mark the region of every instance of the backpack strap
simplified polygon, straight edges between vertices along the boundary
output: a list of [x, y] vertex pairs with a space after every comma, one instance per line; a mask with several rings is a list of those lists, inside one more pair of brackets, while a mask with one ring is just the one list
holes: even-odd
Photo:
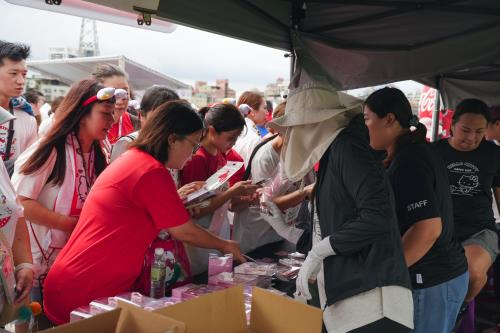
[[[9, 121], [9, 126], [7, 139], [5, 152], [4, 157], [4, 161], [8, 161], [10, 159], [10, 155], [12, 146], [13, 138], [15, 130], [14, 129], [14, 121], [13, 119]], [[12, 100], [9, 104], [9, 111], [12, 115], [14, 114]]]
[[246, 169], [244, 174], [243, 179], [245, 181], [249, 179], [251, 175], [251, 166], [254, 158], [258, 150], [263, 146], [269, 142], [275, 139], [278, 135], [279, 134], [276, 134], [264, 140], [257, 145], [252, 152]]

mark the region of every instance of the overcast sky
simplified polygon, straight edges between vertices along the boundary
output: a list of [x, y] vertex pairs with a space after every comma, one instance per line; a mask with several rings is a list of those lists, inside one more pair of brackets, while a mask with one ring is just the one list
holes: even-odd
[[[171, 34], [150, 31], [98, 21], [97, 26], [100, 50], [102, 56], [122, 55], [191, 85], [198, 79], [214, 84], [217, 78], [226, 78], [230, 80], [230, 87], [237, 90], [238, 95], [245, 90], [255, 88], [263, 90], [266, 84], [273, 82], [279, 77], [289, 78], [289, 59], [284, 57], [284, 51], [269, 48], [218, 35], [180, 26]], [[14, 5], [0, 0], [0, 39], [31, 44], [33, 60], [48, 59], [49, 47], [67, 47], [78, 48], [81, 18], [77, 17]], [[401, 87], [414, 91], [415, 85], [406, 83]]]
[[[266, 84], [273, 82], [280, 76], [288, 79], [289, 63], [282, 51], [261, 46], [181, 26], [171, 34], [149, 31], [98, 21], [97, 25], [101, 56], [122, 55], [184, 82], [192, 84], [198, 79], [214, 83], [217, 78], [229, 78], [231, 87], [239, 92], [256, 87], [262, 90]], [[0, 39], [26, 43], [32, 46], [32, 60], [48, 59], [49, 47], [69, 47], [78, 48], [81, 18], [13, 5], [0, 0]]]

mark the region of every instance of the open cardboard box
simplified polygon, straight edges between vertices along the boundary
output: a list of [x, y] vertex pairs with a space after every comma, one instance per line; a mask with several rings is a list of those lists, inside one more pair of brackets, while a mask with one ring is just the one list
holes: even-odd
[[312, 307], [272, 293], [256, 287], [253, 290], [250, 326], [247, 326], [245, 311], [243, 286], [236, 286], [231, 288], [198, 297], [198, 298], [153, 311], [154, 312], [185, 323], [187, 328], [187, 333], [305, 333], [320, 333], [322, 328], [322, 311], [318, 308]]
[[48, 333], [88, 333], [92, 332], [107, 333], [186, 333], [186, 324], [161, 315], [146, 311], [136, 306], [118, 301], [119, 308], [96, 316], [73, 323], [42, 331]]

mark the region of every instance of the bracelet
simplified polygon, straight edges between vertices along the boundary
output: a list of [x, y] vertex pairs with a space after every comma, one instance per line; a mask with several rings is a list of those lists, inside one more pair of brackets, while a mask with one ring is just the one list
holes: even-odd
[[34, 267], [32, 263], [21, 263], [15, 267], [15, 273], [23, 269], [29, 269], [33, 271], [34, 269]]

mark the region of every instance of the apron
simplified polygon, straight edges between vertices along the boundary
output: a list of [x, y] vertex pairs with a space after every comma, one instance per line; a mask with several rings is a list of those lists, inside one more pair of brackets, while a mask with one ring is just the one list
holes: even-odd
[[[230, 224], [228, 214], [230, 202], [228, 201], [212, 214], [193, 221], [197, 224], [203, 227], [219, 237], [225, 239], [230, 239]], [[210, 253], [214, 253], [219, 254], [218, 250], [201, 248], [196, 247], [186, 244], [186, 248], [190, 262], [193, 276], [207, 271], [208, 267], [208, 260]]]

